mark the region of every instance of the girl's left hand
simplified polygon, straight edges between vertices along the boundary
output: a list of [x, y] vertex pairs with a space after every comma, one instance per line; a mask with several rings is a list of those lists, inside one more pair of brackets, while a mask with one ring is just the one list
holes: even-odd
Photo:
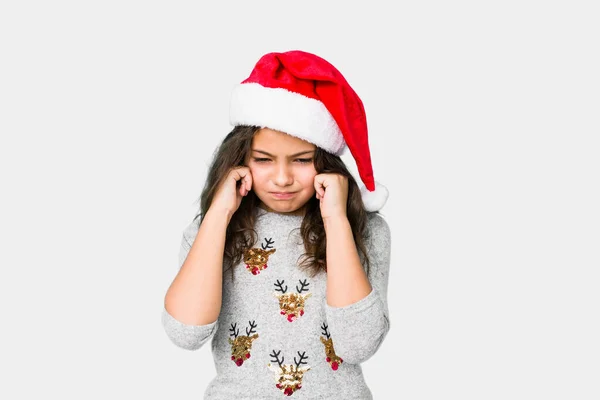
[[316, 198], [320, 200], [320, 209], [323, 220], [332, 217], [347, 217], [346, 209], [348, 194], [348, 178], [342, 175], [334, 173], [323, 173], [315, 176], [314, 181], [314, 185], [316, 192]]

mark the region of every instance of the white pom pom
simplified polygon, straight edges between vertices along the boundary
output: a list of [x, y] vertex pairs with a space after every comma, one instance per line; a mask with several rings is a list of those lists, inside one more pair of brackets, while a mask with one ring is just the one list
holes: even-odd
[[371, 192], [364, 185], [361, 189], [361, 196], [366, 210], [370, 212], [377, 211], [381, 209], [385, 204], [389, 195], [388, 189], [383, 185], [376, 181], [375, 182], [375, 190]]

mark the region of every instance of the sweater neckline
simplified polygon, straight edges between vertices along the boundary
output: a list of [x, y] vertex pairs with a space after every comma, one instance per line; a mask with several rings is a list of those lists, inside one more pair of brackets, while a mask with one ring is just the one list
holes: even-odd
[[264, 208], [256, 207], [257, 211], [257, 216], [260, 217], [270, 217], [289, 220], [294, 221], [300, 221], [305, 217], [302, 215], [296, 215], [288, 213], [282, 213], [273, 211], [269, 211], [262, 209]]

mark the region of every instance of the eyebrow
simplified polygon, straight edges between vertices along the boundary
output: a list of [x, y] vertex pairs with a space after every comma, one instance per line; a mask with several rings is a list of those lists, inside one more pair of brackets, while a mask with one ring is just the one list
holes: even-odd
[[[314, 152], [316, 150], [308, 150], [301, 152], [288, 156], [291, 157], [296, 157], [305, 154]], [[253, 149], [253, 151], [261, 153], [267, 155], [271, 157], [275, 157], [275, 156], [265, 151], [256, 149]]]

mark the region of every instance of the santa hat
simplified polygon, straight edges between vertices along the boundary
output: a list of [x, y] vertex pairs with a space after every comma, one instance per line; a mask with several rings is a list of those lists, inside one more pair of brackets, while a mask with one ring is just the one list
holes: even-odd
[[235, 125], [253, 125], [277, 130], [310, 142], [335, 155], [342, 155], [347, 147], [350, 151], [356, 163], [359, 175], [365, 186], [360, 192], [366, 211], [376, 211], [382, 208], [388, 197], [388, 189], [374, 180], [369, 147], [366, 117], [362, 101], [337, 69], [323, 58], [307, 52], [296, 50], [280, 53], [274, 52], [263, 55], [256, 64], [249, 77], [233, 88], [230, 106], [230, 124]]

